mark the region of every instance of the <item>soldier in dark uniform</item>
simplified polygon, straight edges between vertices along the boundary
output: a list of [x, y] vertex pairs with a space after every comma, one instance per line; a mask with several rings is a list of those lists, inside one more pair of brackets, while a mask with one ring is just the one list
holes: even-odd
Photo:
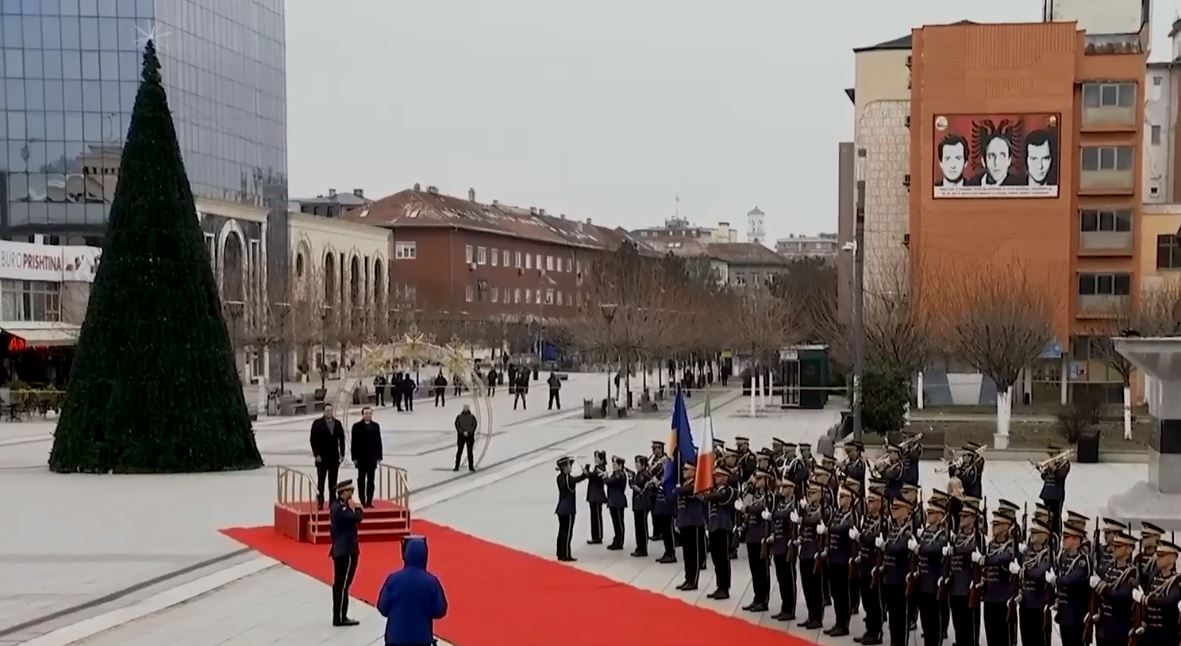
[[915, 486], [919, 486], [919, 463], [924, 450], [923, 446], [920, 440], [911, 439], [910, 443], [905, 443], [900, 455], [903, 466], [903, 470], [902, 479], [904, 483]]
[[657, 505], [658, 500], [664, 501], [663, 491], [660, 485], [663, 478], [663, 462], [666, 458], [664, 441], [651, 441], [652, 452], [649, 462], [650, 475], [656, 482], [656, 492], [653, 498], [652, 521], [653, 531], [651, 535], [651, 540], [664, 541], [664, 526], [666, 522], [671, 528], [671, 518], [673, 513], [672, 506], [666, 502], [662, 505]]
[[1155, 552], [1160, 540], [1163, 536], [1164, 530], [1155, 524], [1144, 522], [1140, 533], [1140, 540], [1139, 553], [1136, 558], [1142, 587], [1147, 587], [1156, 575], [1156, 563]]
[[1086, 535], [1085, 529], [1068, 526], [1063, 530], [1062, 548], [1056, 560], [1054, 569], [1047, 573], [1047, 582], [1055, 587], [1056, 593], [1057, 622], [1059, 626], [1059, 634], [1063, 646], [1081, 646], [1090, 599], [1090, 578], [1092, 571], [1089, 554], [1082, 548]]
[[797, 446], [800, 459], [805, 469], [809, 474], [813, 472], [817, 465], [811, 451], [811, 445], [807, 443], [801, 443]]
[[1181, 577], [1176, 568], [1179, 550], [1178, 546], [1170, 541], [1161, 540], [1156, 548], [1157, 572], [1149, 585], [1133, 592], [1134, 600], [1144, 606], [1141, 625], [1138, 631], [1137, 646], [1172, 646], [1177, 644], [1181, 619]]
[[[1053, 529], [1055, 534], [1062, 532], [1062, 507], [1066, 493], [1066, 480], [1071, 468], [1070, 459], [1060, 459], [1038, 468], [1043, 484], [1040, 495], [1041, 499], [1050, 511]], [[1049, 450], [1051, 456], [1059, 454], [1059, 450], [1054, 447]]]
[[779, 469], [785, 464], [786, 452], [786, 442], [778, 437], [772, 437], [771, 451], [773, 458], [772, 462], [776, 476], [780, 473]]
[[1010, 530], [1010, 536], [1015, 539], [1015, 544], [1019, 546], [1023, 542], [1023, 538], [1020, 534], [1020, 527], [1016, 522], [1017, 515], [1021, 512], [1021, 507], [1011, 501], [1001, 498], [998, 502], [998, 507], [997, 511], [1006, 514], [1015, 520]]
[[558, 561], [571, 562], [577, 560], [572, 556], [571, 543], [572, 535], [576, 513], [576, 484], [589, 477], [588, 468], [578, 475], [571, 475], [571, 468], [574, 461], [569, 457], [562, 457], [556, 462], [559, 473], [557, 477], [558, 500], [555, 512], [559, 520], [559, 526], [556, 549]]
[[880, 548], [876, 545], [877, 539], [882, 537], [888, 521], [883, 509], [884, 495], [884, 483], [879, 481], [871, 481], [865, 497], [865, 513], [860, 522], [860, 526], [856, 533], [859, 549], [857, 560], [861, 598], [865, 608], [864, 623], [865, 633], [854, 640], [859, 643], [868, 646], [876, 646], [882, 643], [883, 603], [879, 587], [882, 561]]
[[684, 591], [696, 590], [705, 556], [703, 549], [705, 540], [704, 535], [707, 518], [705, 501], [694, 493], [695, 485], [694, 478], [696, 470], [693, 464], [684, 464], [682, 472], [682, 484], [676, 489], [677, 503], [677, 513], [676, 524], [681, 536], [682, 558], [684, 560], [685, 580], [677, 589]]
[[889, 627], [889, 646], [904, 646], [907, 642], [909, 619], [907, 588], [912, 550], [910, 544], [914, 540], [910, 517], [913, 512], [911, 503], [899, 497], [891, 502], [891, 516], [886, 534], [877, 538], [875, 544], [882, 552], [883, 569], [881, 594], [885, 601], [886, 615]]
[[742, 608], [748, 612], [766, 612], [769, 606], [770, 578], [767, 538], [771, 535], [770, 528], [774, 501], [770, 487], [773, 477], [768, 471], [756, 471], [752, 488], [736, 503], [746, 516], [747, 523], [744, 541], [746, 546], [754, 596], [751, 603]]
[[356, 626], [359, 622], [348, 617], [349, 590], [356, 572], [359, 556], [359, 543], [358, 528], [362, 521], [364, 515], [362, 506], [353, 500], [354, 487], [351, 480], [343, 480], [335, 488], [336, 497], [330, 508], [330, 532], [331, 540], [330, 555], [333, 561], [333, 626]]
[[738, 478], [736, 482], [746, 482], [754, 475], [757, 466], [755, 453], [750, 449], [749, 438], [739, 436], [735, 437], [736, 449], [739, 454], [738, 466], [739, 470]]
[[943, 642], [945, 606], [944, 602], [946, 567], [949, 556], [944, 554], [944, 548], [948, 546], [950, 538], [946, 520], [946, 499], [933, 499], [928, 504], [926, 524], [917, 536], [918, 554], [915, 590], [916, 597], [911, 603], [918, 606], [924, 642], [925, 646], [938, 646]]
[[881, 479], [886, 480], [886, 487], [885, 491], [887, 500], [892, 501], [900, 497], [904, 483], [903, 476], [903, 464], [900, 449], [897, 445], [892, 444], [888, 444], [886, 448], [887, 454], [887, 463], [880, 475]]
[[672, 458], [662, 456], [659, 462], [653, 462], [650, 468], [655, 480], [653, 510], [653, 522], [655, 530], [654, 534], [659, 534], [663, 547], [662, 555], [656, 561], [660, 563], [676, 563], [674, 523], [677, 513], [678, 504], [676, 495], [669, 496], [662, 485], [664, 462]]
[[1049, 525], [1035, 518], [1030, 525], [1028, 544], [1019, 561], [1014, 561], [1010, 566], [1010, 571], [1016, 570], [1019, 582], [1020, 595], [1018, 617], [1022, 646], [1049, 646], [1052, 627], [1049, 615], [1049, 609], [1052, 604], [1054, 592], [1046, 580], [1046, 573], [1052, 569], [1054, 562], [1054, 556], [1050, 548], [1051, 531]]
[[1121, 531], [1111, 535], [1108, 552], [1109, 556], [1101, 574], [1097, 572], [1089, 578], [1093, 596], [1097, 599], [1097, 616], [1088, 618], [1093, 621], [1096, 646], [1125, 646], [1129, 639], [1134, 611], [1133, 592], [1139, 585], [1139, 573], [1133, 559], [1133, 550], [1137, 540], [1132, 536]]
[[791, 621], [796, 619], [796, 563], [798, 555], [797, 525], [791, 521], [791, 514], [796, 511], [798, 501], [794, 490], [795, 484], [790, 480], [784, 479], [779, 482], [779, 491], [774, 497], [774, 508], [772, 512], [771, 551], [781, 603], [780, 611], [771, 617], [778, 621]]
[[988, 646], [1009, 646], [1016, 643], [1016, 622], [1010, 622], [1009, 612], [1010, 606], [1016, 595], [1016, 578], [1010, 570], [1010, 564], [1017, 559], [1017, 544], [1012, 535], [1015, 519], [1009, 510], [999, 507], [993, 514], [991, 526], [991, 538], [984, 553], [976, 558], [982, 569], [983, 590], [982, 594], [984, 631]]
[[[728, 473], [728, 483], [734, 492], [736, 500], [740, 499], [746, 488], [746, 480], [741, 480], [740, 453], [736, 448], [727, 448], [722, 465]], [[733, 526], [730, 535], [730, 542], [728, 552], [728, 558], [735, 561], [738, 557], [738, 547], [744, 541], [745, 523], [743, 514], [735, 510], [733, 517]]]
[[788, 517], [791, 521], [798, 524], [800, 549], [799, 554], [799, 567], [802, 587], [808, 614], [807, 619], [798, 625], [809, 630], [821, 628], [823, 624], [824, 606], [822, 576], [827, 527], [831, 512], [824, 502], [823, 485], [817, 482], [809, 482], [806, 502], [801, 510]]
[[846, 459], [842, 464], [843, 479], [849, 479], [856, 480], [861, 486], [864, 491], [866, 471], [866, 462], [863, 456], [864, 450], [864, 444], [856, 440], [852, 440], [844, 444]]
[[1121, 533], [1127, 532], [1128, 526], [1122, 522], [1111, 519], [1103, 519], [1103, 543], [1095, 548], [1095, 561], [1093, 565], [1094, 574], [1098, 575], [1101, 579], [1106, 577], [1108, 568], [1112, 565], [1114, 556], [1113, 550], [1116, 537]]
[[917, 486], [909, 484], [904, 484], [900, 492], [901, 497], [911, 504], [914, 511], [910, 516], [912, 527], [912, 531], [916, 535], [922, 531], [926, 524], [926, 510], [921, 507], [921, 503], [919, 499], [920, 490]]
[[822, 500], [825, 506], [831, 509], [836, 506], [836, 497], [832, 484], [835, 479], [833, 472], [830, 468], [821, 465], [817, 465], [812, 472], [810, 482], [821, 485], [822, 489]]
[[949, 557], [949, 601], [956, 646], [976, 646], [979, 642], [980, 620], [980, 609], [975, 598], [978, 593], [980, 564], [983, 560], [984, 538], [979, 525], [980, 511], [979, 500], [966, 496], [961, 502], [959, 526], [949, 545], [944, 548], [945, 555]]
[[659, 487], [659, 482], [649, 472], [649, 461], [647, 456], [637, 455], [634, 459], [634, 474], [631, 478], [629, 484], [631, 492], [636, 549], [630, 555], [634, 557], [648, 557], [648, 515], [652, 508], [655, 498], [655, 489]]
[[982, 478], [985, 459], [979, 454], [980, 445], [970, 442], [964, 447], [959, 464], [949, 467], [949, 477], [957, 478], [961, 483], [965, 495], [976, 498], [982, 498]]
[[714, 469], [714, 487], [704, 496], [708, 507], [707, 530], [709, 534], [707, 542], [714, 569], [717, 588], [707, 596], [713, 599], [728, 599], [731, 580], [731, 565], [729, 555], [729, 547], [734, 526], [734, 508], [737, 498], [736, 491], [729, 484], [729, 472], [720, 466]]
[[853, 505], [855, 493], [847, 487], [840, 487], [837, 497], [837, 506], [833, 513], [827, 532], [828, 539], [825, 560], [825, 575], [830, 583], [832, 604], [836, 620], [832, 627], [824, 632], [833, 637], [849, 635], [850, 607], [850, 563], [858, 547], [854, 540], [856, 536], [857, 517]]
[[623, 550], [626, 530], [625, 523], [625, 515], [627, 507], [627, 482], [628, 478], [625, 468], [625, 459], [619, 456], [612, 456], [612, 470], [604, 480], [606, 488], [607, 500], [606, 502], [613, 528], [613, 539], [606, 549], [614, 551]]
[[594, 465], [588, 472], [588, 483], [586, 489], [586, 499], [590, 511], [591, 537], [586, 544], [596, 545], [603, 543], [603, 507], [607, 501], [605, 483], [607, 463], [606, 453], [602, 451], [594, 451]]

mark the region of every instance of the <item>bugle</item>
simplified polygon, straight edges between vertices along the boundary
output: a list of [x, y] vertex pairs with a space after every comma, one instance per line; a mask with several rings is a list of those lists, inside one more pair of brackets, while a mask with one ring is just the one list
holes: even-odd
[[1040, 462], [1036, 462], [1031, 459], [1030, 462], [1039, 472], [1045, 472], [1051, 469], [1056, 469], [1066, 462], [1070, 461], [1076, 455], [1076, 449], [1067, 449]]

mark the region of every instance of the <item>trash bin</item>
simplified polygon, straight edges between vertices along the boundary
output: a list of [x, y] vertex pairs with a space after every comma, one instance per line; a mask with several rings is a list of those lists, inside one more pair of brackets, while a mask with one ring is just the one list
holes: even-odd
[[1079, 438], [1077, 446], [1077, 461], [1080, 463], [1086, 463], [1091, 464], [1099, 462], [1099, 443], [1100, 431], [1097, 429], [1088, 429], [1081, 432]]
[[584, 419], [594, 419], [594, 401], [589, 399], [583, 399], [583, 407]]

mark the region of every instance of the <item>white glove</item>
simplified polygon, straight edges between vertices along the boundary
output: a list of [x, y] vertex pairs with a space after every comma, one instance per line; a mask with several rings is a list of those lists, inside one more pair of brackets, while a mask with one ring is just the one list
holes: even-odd
[[1018, 552], [1019, 554], [1023, 554], [1026, 552], [1027, 546], [1025, 543], [1020, 543], [1018, 546]]
[[880, 536], [875, 538], [874, 544], [878, 548], [884, 548], [885, 544], [884, 538]]
[[827, 528], [825, 524], [821, 522], [816, 529], [818, 535], [823, 535], [827, 533]]
[[984, 556], [978, 551], [973, 551], [971, 555], [971, 559], [974, 563], [978, 564], [982, 564], [984, 560]]
[[794, 523], [798, 523], [800, 522], [800, 518], [796, 511], [792, 511], [790, 514], [789, 519]]
[[1056, 574], [1052, 570], [1048, 570], [1045, 575], [1044, 578], [1047, 583], [1052, 585], [1056, 580]]
[[1102, 581], [1098, 575], [1092, 575], [1089, 580], [1090, 586], [1091, 588], [1096, 589]]
[[951, 545], [947, 545], [942, 548], [942, 553], [944, 556], [948, 556], [952, 554], [953, 550], [953, 548]]
[[907, 547], [913, 552], [917, 552], [919, 548], [919, 544], [914, 538], [908, 539]]
[[1143, 600], [1145, 595], [1141, 588], [1138, 587], [1133, 589], [1132, 594], [1133, 599], [1135, 603], [1141, 603]]
[[769, 511], [764, 509], [761, 514], [761, 517], [765, 520], [770, 520], [772, 516], [770, 512]]
[[859, 531], [855, 527], [849, 529], [848, 535], [850, 540], [857, 540], [860, 535]]
[[1178, 604], [1178, 611], [1181, 612], [1181, 601], [1179, 601]]
[[742, 511], [745, 507], [745, 505], [741, 499], [737, 499], [734, 504], [734, 507], [736, 511]]
[[1008, 567], [1010, 573], [1014, 575], [1020, 574], [1021, 566], [1015, 561], [1011, 561]]

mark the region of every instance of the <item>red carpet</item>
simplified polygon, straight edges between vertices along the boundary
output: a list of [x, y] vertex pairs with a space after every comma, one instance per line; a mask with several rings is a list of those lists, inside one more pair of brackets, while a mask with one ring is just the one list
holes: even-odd
[[[712, 611], [462, 533], [452, 529], [415, 518], [413, 525], [414, 534], [427, 536], [430, 548], [429, 569], [438, 576], [445, 588], [450, 606], [446, 619], [436, 623], [436, 635], [458, 646], [598, 646], [622, 641], [649, 646], [812, 646], [814, 642]], [[272, 558], [324, 582], [331, 583], [331, 563], [326, 545], [299, 543], [278, 535], [271, 527], [225, 529], [223, 533]], [[387, 574], [401, 565], [398, 543], [365, 543], [351, 595], [373, 605]]]

